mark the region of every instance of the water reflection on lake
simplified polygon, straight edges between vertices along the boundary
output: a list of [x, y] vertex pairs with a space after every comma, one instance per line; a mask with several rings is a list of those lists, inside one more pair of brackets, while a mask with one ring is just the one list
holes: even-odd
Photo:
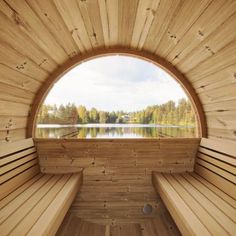
[[78, 125], [74, 126], [68, 125], [38, 125], [36, 131], [36, 137], [39, 138], [149, 138], [172, 137], [184, 137], [189, 138], [196, 137], [196, 127], [171, 126], [150, 125], [136, 124], [87, 124], [85, 125]]

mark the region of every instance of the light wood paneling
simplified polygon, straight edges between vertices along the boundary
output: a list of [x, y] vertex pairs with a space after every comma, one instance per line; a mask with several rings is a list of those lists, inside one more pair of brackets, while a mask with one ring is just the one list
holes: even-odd
[[[43, 172], [57, 173], [63, 171], [70, 172], [83, 170], [83, 185], [70, 210], [78, 217], [95, 222], [103, 222], [113, 221], [113, 223], [123, 221], [132, 221], [150, 218], [157, 216], [162, 209], [162, 205], [151, 184], [151, 171], [157, 171], [172, 172], [192, 171], [196, 152], [199, 143], [199, 139], [152, 139], [136, 140], [130, 139], [112, 140], [108, 139], [92, 140], [77, 140], [35, 139], [42, 173]], [[146, 215], [141, 211], [145, 203], [151, 204], [153, 208], [152, 213]]]

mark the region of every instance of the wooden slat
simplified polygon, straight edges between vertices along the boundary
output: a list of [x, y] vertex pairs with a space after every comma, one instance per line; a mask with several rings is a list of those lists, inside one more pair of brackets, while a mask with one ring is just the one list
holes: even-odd
[[29, 111], [30, 109], [28, 105], [26, 104], [13, 102], [7, 101], [1, 101], [0, 99], [0, 116], [18, 116], [28, 116]]
[[20, 168], [18, 167], [26, 163], [27, 162], [34, 160], [37, 158], [37, 153], [33, 153], [33, 154], [28, 155], [20, 159], [9, 164], [2, 167], [1, 168], [1, 174], [5, 174], [5, 173], [10, 171], [16, 168]]
[[[176, 12], [169, 25], [158, 46], [157, 45], [156, 54], [157, 54], [165, 58], [168, 54], [182, 38], [188, 31], [192, 26], [194, 23], [204, 11], [207, 8], [211, 1], [210, 0], [206, 0], [204, 1], [184, 1], [184, 3], [183, 4], [179, 4], [180, 6], [179, 10]], [[187, 21], [185, 20], [188, 19]]]
[[234, 142], [230, 142], [225, 141], [223, 142], [219, 140], [220, 141], [210, 139], [202, 138], [201, 141], [200, 146], [206, 147], [207, 148], [212, 149], [221, 153], [223, 153], [227, 154], [231, 156], [235, 156], [236, 158], [236, 151]]
[[57, 8], [57, 9], [63, 18], [63, 20], [71, 33], [73, 39], [82, 53], [83, 53], [92, 49], [92, 47], [89, 36], [85, 27], [85, 24], [76, 0], [54, 0], [55, 4]]
[[234, 183], [228, 181], [217, 174], [213, 172], [212, 172], [205, 168], [197, 164], [195, 166], [195, 172], [210, 182], [216, 186], [224, 192], [229, 195], [233, 198], [236, 199], [236, 188]]
[[10, 194], [0, 201], [0, 207], [1, 209], [16, 198], [16, 197], [22, 193], [27, 189], [28, 189], [28, 187], [35, 183], [41, 176], [42, 178], [42, 174], [38, 174], [32, 178], [19, 187], [14, 190]]
[[193, 186], [200, 192], [217, 207], [229, 217], [236, 223], [236, 209], [234, 208], [230, 205], [223, 199], [216, 194], [208, 188], [206, 186], [191, 175], [186, 173], [187, 174], [182, 174], [182, 175], [185, 179], [187, 181]]
[[215, 150], [210, 150], [206, 148], [200, 146], [198, 150], [199, 150], [200, 153], [203, 153], [209, 156], [211, 156], [216, 159], [222, 162], [224, 162], [228, 164], [233, 166], [234, 168], [236, 165], [236, 161], [235, 159], [224, 154], [219, 153], [214, 151]]
[[[118, 41], [118, 28], [119, 30], [118, 23], [118, 0], [113, 0], [111, 1], [105, 1], [106, 3], [107, 18], [108, 22], [109, 30], [109, 46], [115, 46]], [[103, 30], [103, 34], [104, 36], [104, 32]]]
[[[219, 235], [226, 235], [228, 234], [233, 235], [235, 231], [235, 228], [236, 224], [226, 215], [214, 204], [201, 193], [200, 193], [198, 189], [196, 189], [180, 175], [176, 175], [175, 177], [178, 181], [185, 189], [195, 200], [197, 200], [199, 209], [201, 207], [203, 207], [210, 215], [210, 217], [205, 219], [205, 220], [202, 218], [201, 213], [199, 216], [202, 222], [206, 224], [209, 229], [213, 234], [214, 235], [218, 234]], [[217, 225], [213, 226], [213, 225], [209, 226], [210, 218], [213, 218], [219, 224], [223, 231], [221, 234], [219, 230], [215, 231]], [[191, 205], [192, 204], [188, 202], [188, 204], [190, 204]]]
[[[226, 164], [226, 163], [213, 158], [207, 155], [201, 154], [203, 153], [198, 153], [198, 156], [200, 159], [212, 164], [222, 169], [228, 171], [226, 172], [230, 172], [233, 175], [235, 175], [236, 171], [236, 167], [230, 166], [232, 165]], [[219, 171], [216, 172], [219, 173]], [[229, 175], [229, 176], [233, 177], [230, 175]], [[229, 179], [228, 177], [227, 179]]]
[[22, 129], [20, 128], [26, 129], [27, 123], [27, 117], [8, 116], [0, 116], [0, 131], [12, 130], [17, 129]]
[[[68, 56], [72, 58], [72, 57], [76, 55], [80, 52], [72, 37], [70, 33], [53, 2], [49, 2], [46, 0], [42, 0], [38, 1], [30, 1], [28, 2], [29, 6], [33, 9], [47, 28], [50, 31], [54, 38], [58, 43], [64, 50]], [[60, 36], [63, 35], [63, 37]]]
[[[18, 20], [18, 21], [14, 23], [17, 23], [21, 31], [27, 35], [41, 48], [49, 55], [51, 56], [56, 63], [60, 64], [62, 63], [68, 58], [64, 50], [62, 49], [54, 38], [48, 30], [35, 13], [26, 2], [22, 2], [16, 3], [17, 2], [11, 0], [7, 0], [8, 5], [9, 17], [11, 14], [15, 14]], [[27, 27], [24, 26], [24, 24], [27, 24]]]
[[[1, 218], [0, 220], [1, 224], [4, 223], [11, 214], [15, 214], [13, 213], [22, 205], [32, 197], [43, 185], [47, 183], [52, 176], [53, 175], [43, 175], [45, 176], [41, 176], [41, 178], [37, 179], [37, 181], [32, 184], [14, 199], [7, 205], [1, 210]], [[31, 181], [27, 181], [26, 184], [29, 182], [32, 182], [32, 179]]]
[[[1, 31], [0, 36], [2, 40], [6, 42], [14, 48], [15, 50], [23, 55], [29, 60], [35, 63], [38, 67], [40, 70], [40, 67], [46, 71], [47, 72], [49, 72], [56, 68], [56, 64], [51, 58], [49, 55], [45, 54], [41, 48], [36, 44], [32, 41], [30, 37], [23, 33], [22, 33], [21, 29], [23, 29], [18, 25], [25, 24], [21, 21], [21, 17], [17, 18], [18, 20], [18, 24], [16, 19], [15, 22], [13, 17], [11, 17], [14, 11], [4, 2], [2, 1], [0, 4], [0, 25]], [[25, 42], [27, 42], [28, 47], [25, 47]], [[17, 38], [19, 40], [14, 40]]]
[[39, 173], [39, 166], [37, 165], [35, 165], [15, 177], [3, 184], [2, 184], [0, 188], [1, 188], [0, 200], [5, 197], [10, 193], [16, 189], [18, 187], [25, 183], [25, 182], [33, 177]]
[[35, 160], [32, 160], [15, 169], [8, 172], [0, 177], [0, 182], [1, 184], [5, 182], [26, 170], [32, 167], [33, 166], [38, 164], [38, 160], [37, 159], [33, 159]]
[[[193, 49], [199, 45], [207, 39], [214, 31], [218, 31], [218, 27], [230, 16], [234, 13], [235, 5], [235, 1], [226, 1], [226, 2], [219, 0], [213, 0], [205, 10], [194, 23], [191, 27], [178, 43], [173, 50], [171, 50], [167, 57], [168, 61], [172, 61], [171, 62], [176, 65], [183, 59], [185, 59], [188, 54], [194, 55]], [[208, 43], [203, 43], [206, 45]]]
[[34, 146], [34, 142], [33, 142], [32, 138], [28, 138], [30, 139], [25, 139], [20, 141], [7, 144], [6, 143], [3, 147], [2, 145], [0, 151], [0, 156], [2, 157], [21, 150], [24, 149], [30, 148], [30, 147]]
[[[155, 13], [155, 17], [154, 19], [145, 43], [143, 49], [151, 52], [154, 53], [159, 45], [159, 44], [166, 32], [172, 20], [175, 15], [179, 10], [181, 6], [181, 1], [179, 0], [166, 0], [164, 1], [160, 1], [160, 5]], [[162, 23], [165, 22], [165, 24]]]
[[236, 176], [233, 174], [231, 174], [226, 171], [225, 171], [222, 169], [210, 164], [207, 162], [199, 158], [197, 158], [196, 163], [197, 164], [217, 174], [220, 176], [221, 176], [227, 180], [232, 182], [232, 183], [236, 184]]
[[156, 189], [160, 194], [162, 198], [162, 199], [170, 212], [176, 223], [182, 234], [187, 236], [188, 235], [192, 234], [193, 235], [211, 235], [209, 231], [207, 229], [196, 216], [192, 211], [186, 204], [181, 197], [177, 194], [175, 190], [165, 178], [162, 174], [153, 173], [153, 183]]
[[[208, 230], [212, 235], [227, 235], [227, 231], [212, 217], [206, 208], [204, 208], [204, 204], [202, 204], [202, 200], [200, 195], [197, 190], [191, 188], [191, 184], [189, 187], [188, 185], [190, 191], [187, 190], [185, 186], [186, 183], [181, 179], [179, 175], [173, 175], [175, 176], [169, 175], [164, 175], [167, 180], [169, 183], [175, 190], [183, 200], [194, 213], [202, 223]], [[193, 197], [194, 193], [200, 198], [195, 198], [195, 196]], [[208, 208], [212, 207], [210, 204]], [[199, 205], [199, 201], [201, 202]]]
[[[232, 26], [236, 24], [236, 14], [234, 14], [231, 16], [224, 22], [219, 26], [215, 32], [210, 35], [201, 43], [195, 48], [191, 52], [191, 53], [184, 57], [184, 59], [177, 65], [182, 71], [186, 72], [191, 70], [201, 63], [201, 62], [205, 61], [209, 58], [214, 55], [223, 48], [234, 40], [235, 40], [236, 35], [235, 31], [232, 30]], [[232, 6], [231, 7], [235, 8], [236, 5]]]
[[[81, 174], [73, 174], [66, 184], [63, 189], [59, 193], [56, 198], [44, 212], [33, 227], [31, 229], [28, 233], [30, 235], [42, 235], [43, 233], [46, 235], [54, 235], [59, 227], [68, 209], [76, 194], [79, 189], [81, 182]], [[45, 221], [49, 222], [49, 224], [45, 225]], [[55, 213], [55, 209], [57, 209], [56, 215]]]
[[185, 73], [185, 76], [191, 78], [191, 82], [193, 80], [198, 80], [207, 77], [207, 76], [220, 71], [230, 65], [234, 64], [236, 58], [235, 54], [236, 50], [236, 46], [235, 41], [233, 41], [225, 47], [223, 48], [207, 60], [204, 61], [199, 64], [191, 70]]
[[0, 131], [0, 145], [2, 146], [8, 143], [10, 143], [22, 140], [27, 138], [27, 132], [26, 128], [19, 128], [21, 129], [16, 129], [10, 130]]
[[34, 147], [30, 147], [32, 148], [29, 148], [18, 153], [16, 153], [1, 159], [0, 161], [0, 165], [4, 165], [10, 162], [15, 161], [16, 161], [16, 160], [28, 155], [32, 154], [36, 152], [36, 148]]
[[2, 224], [0, 228], [2, 233], [5, 235], [9, 234], [24, 217], [35, 207], [42, 197], [46, 195], [49, 190], [53, 187], [60, 178], [62, 176], [58, 175], [60, 176], [54, 176], [51, 178], [40, 188], [26, 201], [12, 214], [8, 217], [6, 221]]
[[220, 197], [229, 204], [233, 207], [236, 208], [236, 201], [230, 196], [224, 192], [222, 191], [214, 185], [199, 175], [194, 172], [190, 174], [195, 178], [210, 190]]
[[18, 88], [23, 88], [26, 90], [36, 93], [37, 91], [40, 87], [42, 85], [40, 81], [36, 80], [36, 79], [23, 74], [17, 71], [10, 68], [3, 64], [1, 64], [0, 67], [0, 81], [3, 83], [14, 86]]
[[119, 10], [118, 20], [119, 25], [118, 34], [118, 44], [122, 46], [123, 47], [129, 47], [132, 37], [133, 29], [135, 22], [136, 15], [138, 4], [138, 0], [119, 0], [118, 4]]
[[[56, 183], [47, 193], [44, 197], [40, 199], [40, 200], [37, 204], [23, 219], [14, 229], [11, 233], [17, 235], [21, 234], [26, 235], [31, 228], [36, 222], [40, 217], [43, 213], [57, 197], [57, 196], [62, 189], [63, 189], [67, 182], [70, 177], [69, 175], [62, 175], [60, 179]], [[30, 225], [29, 223], [30, 221]]]

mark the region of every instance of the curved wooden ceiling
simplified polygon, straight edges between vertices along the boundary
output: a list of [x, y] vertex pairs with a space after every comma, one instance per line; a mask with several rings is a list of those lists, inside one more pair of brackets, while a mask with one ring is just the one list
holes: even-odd
[[36, 94], [54, 71], [78, 54], [85, 54], [96, 49], [117, 48], [128, 48], [144, 51], [156, 55], [168, 61], [187, 77], [198, 95], [203, 105], [207, 121], [209, 137], [236, 140], [236, 42], [236, 0], [116, 0], [1, 0], [0, 5], [0, 141], [2, 142], [25, 138], [28, 116]]

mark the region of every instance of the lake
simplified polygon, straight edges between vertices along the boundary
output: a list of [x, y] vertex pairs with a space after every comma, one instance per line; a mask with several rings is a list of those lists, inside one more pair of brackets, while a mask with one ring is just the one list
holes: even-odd
[[172, 137], [187, 138], [191, 138], [196, 137], [196, 127], [177, 126], [169, 125], [141, 124], [86, 124], [70, 125], [38, 124], [36, 131], [36, 137], [39, 138], [156, 138], [165, 137], [169, 138]]

